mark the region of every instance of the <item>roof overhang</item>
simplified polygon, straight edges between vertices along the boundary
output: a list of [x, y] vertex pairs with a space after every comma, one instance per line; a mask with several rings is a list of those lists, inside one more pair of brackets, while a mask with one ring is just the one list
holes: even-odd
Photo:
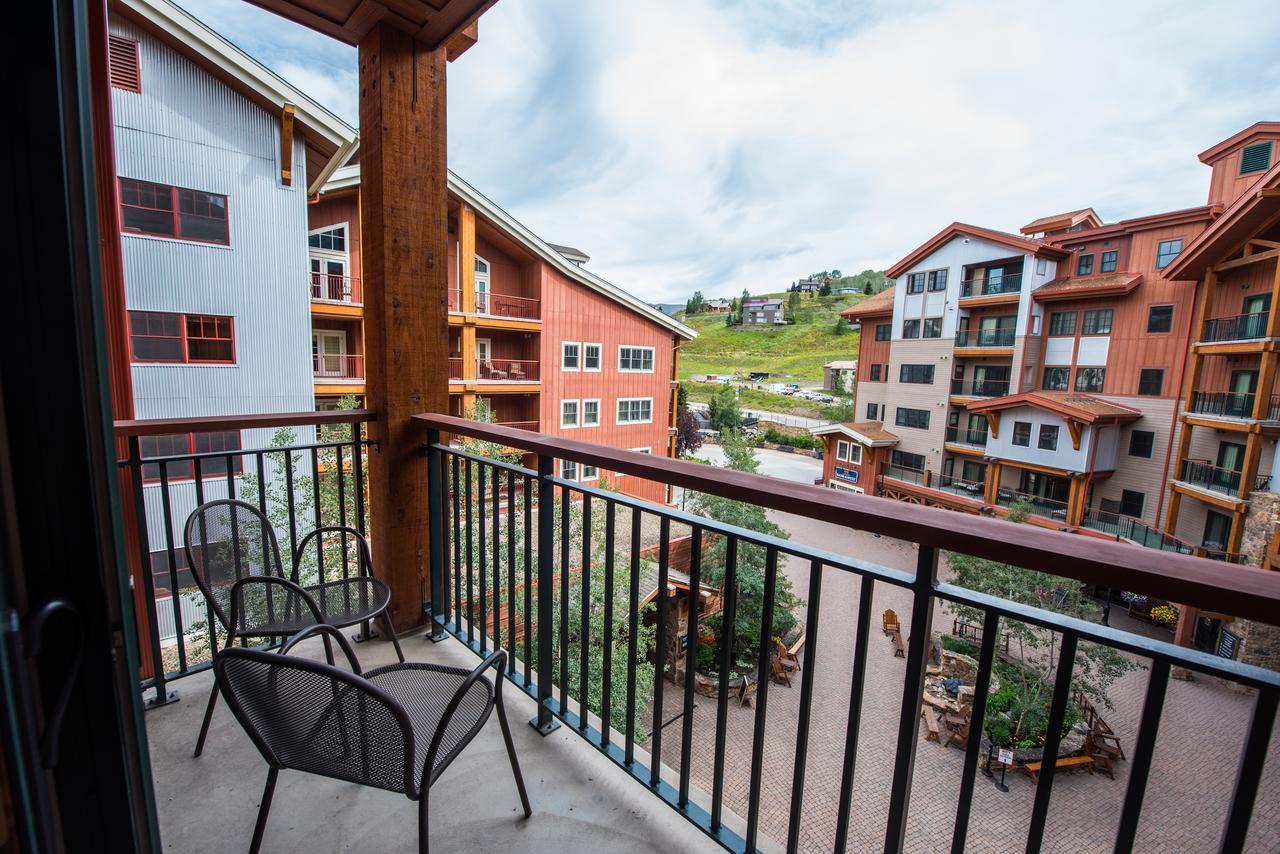
[[900, 439], [887, 431], [880, 431], [893, 438], [872, 437], [859, 430], [857, 424], [833, 423], [809, 429], [812, 435], [820, 436], [833, 434], [844, 436], [868, 447], [891, 447], [898, 444]]
[[1099, 276], [1063, 279], [1050, 282], [1033, 292], [1033, 299], [1040, 302], [1087, 299], [1128, 295], [1141, 284], [1143, 278], [1141, 273], [1129, 273], [1120, 275], [1106, 274]]
[[[1054, 413], [1064, 418], [1084, 423], [1101, 425], [1129, 423], [1142, 417], [1142, 411], [1103, 400], [1090, 395], [1078, 394], [1057, 395], [1037, 392], [1025, 392], [998, 398], [975, 401], [967, 404], [967, 410], [977, 413], [993, 412], [1027, 406]], [[1087, 406], [1103, 407], [1106, 411], [1084, 408]]]
[[316, 154], [315, 166], [310, 166], [313, 157], [308, 156], [307, 194], [316, 193], [337, 167], [347, 160], [357, 143], [357, 131], [305, 94], [169, 0], [111, 0], [111, 9], [132, 20], [265, 109], [279, 116], [290, 106], [293, 110], [295, 127], [301, 131], [308, 149]]
[[1220, 211], [1220, 207], [1215, 205], [1205, 205], [1129, 219], [1091, 229], [1068, 233], [1050, 235], [1045, 239], [1058, 246], [1071, 246], [1094, 240], [1158, 228], [1211, 220]]
[[1200, 161], [1207, 165], [1212, 163], [1236, 148], [1250, 142], [1253, 138], [1264, 135], [1272, 136], [1280, 135], [1280, 122], [1274, 122], [1260, 121], [1201, 152], [1198, 156]]
[[1165, 277], [1173, 279], [1201, 279], [1213, 265], [1243, 249], [1251, 239], [1280, 220], [1280, 163], [1277, 163], [1259, 178], [1248, 191], [1244, 193], [1220, 214], [1210, 227], [1193, 239], [1164, 271]]
[[1010, 248], [1021, 253], [1058, 260], [1068, 257], [1069, 253], [1060, 248], [1011, 234], [962, 223], [954, 222], [884, 272], [888, 278], [896, 279], [905, 273], [953, 239], [960, 237], [975, 238]]
[[1091, 227], [1102, 226], [1102, 220], [1091, 207], [1065, 213], [1038, 218], [1020, 229], [1020, 233], [1027, 235], [1065, 229], [1086, 223], [1092, 223]]
[[356, 45], [377, 24], [384, 23], [406, 33], [431, 50], [446, 44], [453, 59], [455, 51], [466, 50], [456, 42], [496, 0], [302, 0], [248, 0], [254, 4], [295, 22], [351, 45]]
[[895, 287], [889, 287], [879, 293], [859, 302], [840, 312], [841, 317], [856, 322], [859, 318], [893, 314]]

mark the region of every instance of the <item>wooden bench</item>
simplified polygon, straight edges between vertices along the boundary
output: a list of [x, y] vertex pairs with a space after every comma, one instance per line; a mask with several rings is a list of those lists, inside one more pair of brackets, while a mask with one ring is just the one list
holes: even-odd
[[778, 658], [790, 669], [801, 669], [801, 665], [798, 657], [798, 652], [803, 646], [805, 638], [802, 634], [797, 641], [789, 648], [785, 646], [781, 638], [775, 636], [775, 645]]
[[894, 646], [894, 657], [905, 658], [905, 654], [904, 647], [900, 631], [896, 631], [891, 634], [892, 641]]
[[798, 656], [805, 644], [806, 639], [806, 635], [802, 633], [795, 641], [788, 650], [788, 654], [790, 658], [796, 661], [798, 667], [802, 669]]
[[[1055, 769], [1069, 769], [1083, 767], [1088, 769], [1091, 775], [1094, 770], [1094, 759], [1090, 756], [1074, 756], [1057, 759], [1054, 765]], [[1024, 765], [1023, 769], [1030, 777], [1033, 783], [1038, 782], [1038, 778], [1043, 762], [1031, 762]]]
[[882, 621], [882, 625], [884, 634], [888, 635], [900, 632], [900, 625], [895, 610], [889, 609], [883, 612]]
[[926, 707], [921, 709], [921, 715], [925, 720], [927, 728], [927, 732], [925, 737], [926, 741], [940, 742], [940, 737], [941, 725], [938, 716], [931, 707]]
[[948, 748], [953, 744], [958, 744], [962, 750], [966, 748], [970, 732], [970, 716], [947, 715], [943, 718], [943, 723], [947, 730], [947, 739], [943, 746]]

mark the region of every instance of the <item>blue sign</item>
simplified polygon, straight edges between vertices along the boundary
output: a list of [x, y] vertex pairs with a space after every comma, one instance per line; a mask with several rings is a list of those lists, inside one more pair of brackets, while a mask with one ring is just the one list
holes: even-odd
[[859, 471], [855, 469], [849, 469], [837, 466], [835, 469], [835, 476], [841, 479], [854, 483], [858, 482]]

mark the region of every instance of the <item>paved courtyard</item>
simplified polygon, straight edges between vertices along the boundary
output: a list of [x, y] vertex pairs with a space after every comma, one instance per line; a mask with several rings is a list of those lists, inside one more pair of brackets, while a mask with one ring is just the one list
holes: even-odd
[[[761, 831], [779, 842], [786, 838], [801, 680], [815, 679], [800, 847], [808, 852], [833, 849], [859, 587], [858, 578], [829, 570], [824, 576], [816, 666], [788, 686], [772, 685], [769, 690]], [[1216, 850], [1253, 701], [1215, 680], [1204, 678], [1170, 683], [1136, 846], [1139, 851], [1194, 852]], [[879, 614], [888, 607], [909, 615], [909, 595], [883, 584], [875, 594], [864, 709], [855, 779], [849, 851], [881, 851], [893, 769], [898, 707], [905, 666], [879, 628]], [[1044, 849], [1051, 852], [1111, 851], [1129, 772], [1128, 762], [1119, 762], [1115, 780], [1081, 773], [1060, 775], [1055, 781]], [[963, 752], [924, 741], [921, 723], [908, 829], [908, 851], [944, 851], [950, 846]], [[1001, 793], [983, 776], [978, 777], [968, 839], [969, 851], [1020, 851], [1024, 846], [1035, 786], [1020, 772], [1008, 778], [1009, 793]], [[773, 519], [791, 533], [793, 540], [907, 570], [914, 568], [913, 546], [783, 513]], [[729, 703], [726, 806], [745, 817], [754, 711]], [[1249, 851], [1280, 851], [1280, 747], [1274, 738], [1249, 840]], [[1148, 675], [1145, 669], [1124, 675], [1112, 689], [1116, 710], [1104, 714], [1131, 753]], [[716, 701], [699, 696], [694, 717], [693, 780], [698, 786], [711, 791]], [[808, 563], [791, 559], [785, 568], [798, 593], [807, 590]], [[680, 726], [667, 728], [663, 759], [678, 767]], [[679, 711], [679, 691], [668, 688], [663, 718]], [[939, 605], [934, 628], [950, 627], [951, 618]]]

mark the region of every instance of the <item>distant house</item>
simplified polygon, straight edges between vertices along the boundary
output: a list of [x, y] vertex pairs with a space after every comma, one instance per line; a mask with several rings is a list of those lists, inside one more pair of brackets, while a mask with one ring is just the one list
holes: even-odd
[[724, 299], [717, 299], [707, 301], [704, 306], [705, 312], [715, 314], [728, 314], [731, 310], [731, 302]]
[[797, 283], [796, 290], [802, 293], [817, 294], [824, 283], [824, 279], [813, 277], [802, 279]]
[[843, 295], [861, 293], [860, 289], [855, 287], [841, 286], [843, 287], [833, 288], [831, 292], [834, 295]]
[[742, 305], [742, 324], [747, 325], [755, 325], [764, 326], [785, 324], [783, 300], [779, 298], [747, 298]]
[[829, 362], [823, 366], [824, 374], [823, 388], [830, 391], [839, 391], [852, 392], [855, 388], [858, 360], [840, 360]]

